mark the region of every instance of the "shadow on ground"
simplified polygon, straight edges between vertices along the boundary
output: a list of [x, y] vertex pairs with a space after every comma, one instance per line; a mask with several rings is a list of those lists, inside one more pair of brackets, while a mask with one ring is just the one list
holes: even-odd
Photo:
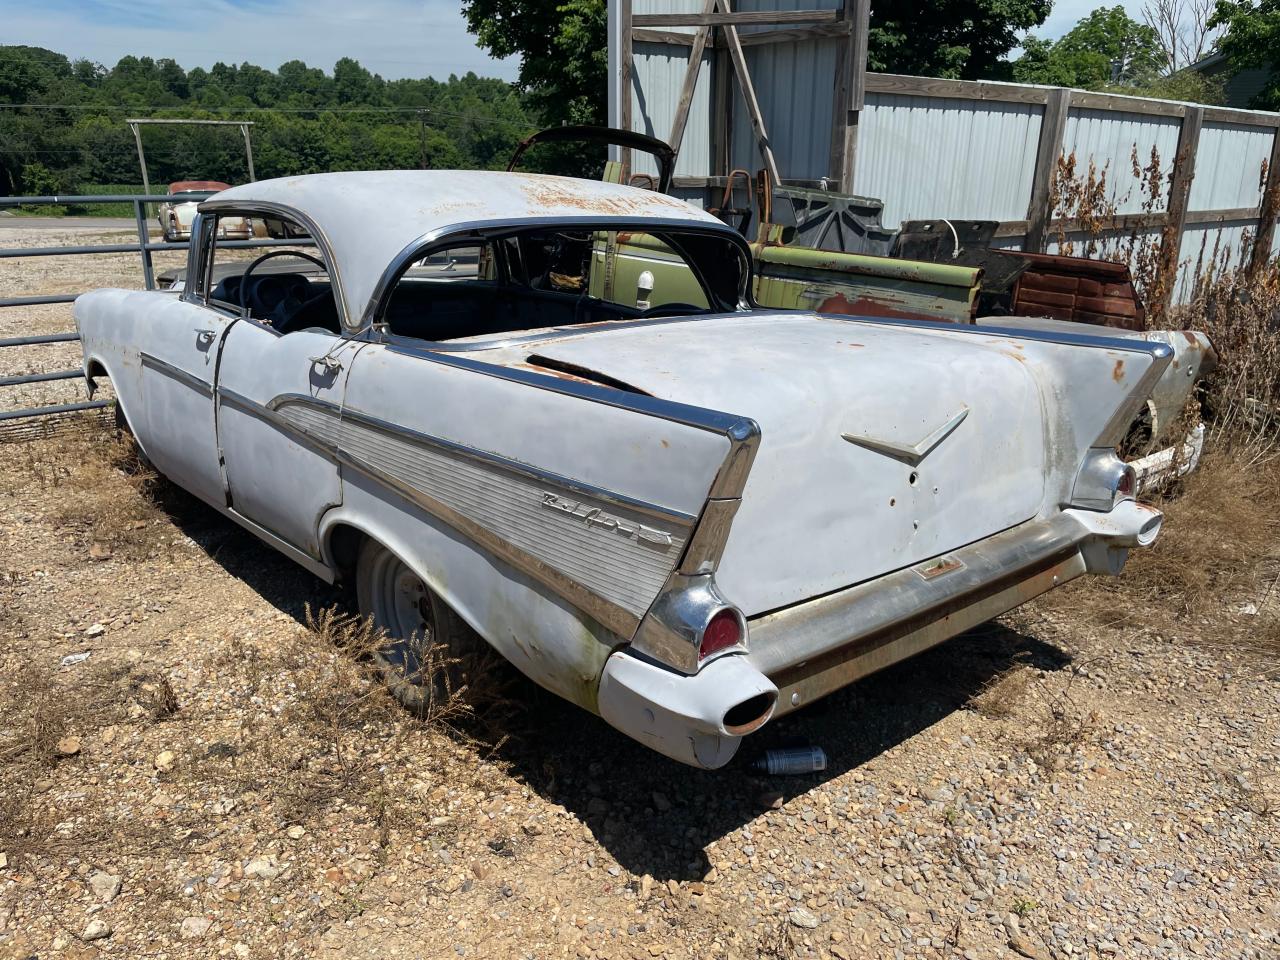
[[[710, 867], [705, 848], [760, 814], [759, 794], [778, 790], [788, 800], [863, 764], [936, 723], [962, 707], [994, 677], [1019, 661], [1041, 670], [1062, 670], [1071, 657], [1050, 643], [991, 622], [859, 682], [806, 709], [773, 722], [746, 740], [736, 759], [720, 771], [700, 771], [672, 762], [630, 740], [596, 717], [540, 689], [512, 670], [507, 686], [518, 708], [485, 734], [503, 743], [490, 755], [549, 802], [561, 805], [586, 825], [610, 854], [632, 874], [649, 874], [659, 881], [702, 879]], [[247, 583], [275, 607], [303, 624], [306, 604], [318, 607], [349, 602], [344, 592], [319, 580], [231, 522], [179, 490], [167, 485], [159, 501], [179, 528], [231, 574]], [[823, 747], [830, 760], [826, 772], [801, 777], [766, 777], [751, 770], [751, 762], [768, 748], [811, 744]]]

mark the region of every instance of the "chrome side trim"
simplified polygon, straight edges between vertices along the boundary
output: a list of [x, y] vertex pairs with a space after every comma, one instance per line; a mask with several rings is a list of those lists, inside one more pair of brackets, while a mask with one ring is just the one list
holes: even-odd
[[[695, 518], [607, 491], [440, 438], [414, 432], [309, 396], [292, 394], [273, 398], [267, 410], [273, 421], [331, 453], [342, 464], [399, 494], [550, 589], [624, 639], [634, 633], [652, 596], [679, 558]], [[584, 498], [581, 510], [563, 510], [565, 493]], [[484, 472], [489, 478], [455, 476], [465, 463]], [[594, 554], [582, 548], [594, 538], [608, 550]], [[549, 496], [559, 515], [542, 519]], [[495, 529], [472, 514], [492, 515]], [[413, 460], [415, 449], [428, 458], [419, 464]], [[441, 456], [456, 464], [440, 463]]]
[[708, 495], [714, 499], [740, 497], [759, 440], [760, 428], [753, 419], [593, 384], [571, 381], [530, 370], [516, 369], [456, 355], [446, 355], [424, 348], [387, 344], [386, 349], [405, 355], [551, 391], [724, 435], [731, 442], [731, 449]]
[[144, 367], [148, 367], [185, 385], [212, 399], [213, 393], [212, 381], [206, 381], [191, 373], [152, 355], [139, 351], [140, 361]]
[[[506, 471], [522, 475], [536, 482], [558, 486], [582, 495], [646, 514], [667, 522], [687, 527], [692, 526], [697, 518], [688, 513], [634, 498], [519, 461], [440, 437], [411, 430], [346, 406], [339, 411], [344, 422], [361, 424], [386, 433], [402, 437], [410, 442]], [[291, 393], [277, 396], [266, 407], [277, 421], [293, 426], [278, 415], [279, 408], [292, 404], [303, 404], [331, 410], [337, 416], [339, 407], [331, 402], [319, 400], [308, 395]]]
[[[283, 417], [274, 409], [233, 390], [220, 386], [217, 390], [217, 398], [219, 402], [230, 404], [244, 412], [257, 416], [294, 437], [316, 451], [337, 463], [337, 448], [335, 442], [299, 429], [296, 425]], [[333, 408], [335, 412], [339, 409], [337, 405], [309, 397], [315, 404], [324, 404]]]

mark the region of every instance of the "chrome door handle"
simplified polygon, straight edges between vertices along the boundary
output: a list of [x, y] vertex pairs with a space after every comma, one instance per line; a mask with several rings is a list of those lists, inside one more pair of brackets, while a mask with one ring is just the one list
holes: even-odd
[[216, 335], [216, 331], [212, 329], [196, 329], [197, 340], [197, 344], [201, 346], [206, 346], [212, 343]]
[[341, 370], [343, 365], [337, 358], [326, 356], [313, 357], [309, 359], [313, 367], [317, 365], [322, 366], [326, 373], [334, 374]]

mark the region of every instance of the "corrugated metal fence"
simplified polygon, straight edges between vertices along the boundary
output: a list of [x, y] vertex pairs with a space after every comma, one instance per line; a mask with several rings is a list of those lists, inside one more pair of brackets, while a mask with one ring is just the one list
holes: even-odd
[[[1058, 158], [1074, 155], [1077, 173], [1106, 172], [1104, 237], [1144, 235], [1163, 242], [1179, 268], [1174, 296], [1185, 297], [1198, 260], [1218, 247], [1238, 259], [1242, 238], [1261, 238], [1267, 250], [1275, 251], [1274, 211], [1262, 211], [1268, 188], [1280, 194], [1279, 114], [1017, 84], [955, 81], [866, 73], [863, 108], [857, 113], [852, 192], [882, 200], [887, 226], [909, 219], [945, 218], [1000, 221], [999, 246], [1054, 252], [1060, 239], [1081, 236], [1072, 211], [1051, 208], [1051, 183]], [[738, 0], [733, 17], [761, 11], [831, 11], [837, 22], [792, 29], [781, 20], [737, 26], [762, 121], [784, 181], [838, 180], [832, 147], [837, 91], [837, 53], [849, 30], [835, 36], [836, 25], [850, 16], [851, 0]], [[755, 129], [723, 44], [710, 40], [691, 98], [677, 166], [677, 190], [691, 200], [717, 204], [724, 177], [735, 166], [754, 170], [763, 166]], [[631, 128], [665, 138], [677, 113], [697, 25], [663, 25], [662, 29], [615, 30], [610, 39], [614, 67], [626, 43], [633, 52], [628, 80]], [[691, 15], [703, 9], [698, 0], [629, 0], [630, 15]], [[1152, 198], [1133, 169], [1147, 166], [1158, 163], [1159, 194]], [[614, 83], [610, 122], [624, 120], [622, 84]]]

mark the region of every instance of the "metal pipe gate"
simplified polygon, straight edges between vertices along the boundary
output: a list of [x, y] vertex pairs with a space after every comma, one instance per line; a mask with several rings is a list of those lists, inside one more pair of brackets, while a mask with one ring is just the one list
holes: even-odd
[[[73, 204], [129, 203], [133, 206], [137, 237], [136, 242], [52, 247], [0, 248], [0, 260], [41, 257], [139, 253], [145, 290], [157, 289], [152, 255], [156, 251], [189, 249], [189, 242], [152, 242], [149, 236], [148, 204], [166, 202], [173, 199], [167, 195], [75, 195], [66, 196], [0, 197], [0, 209], [18, 206], [47, 206]], [[108, 399], [14, 409], [0, 409], [0, 423], [67, 414], [110, 406]], [[52, 343], [79, 342], [78, 331], [60, 333], [0, 338], [0, 349], [29, 348]], [[79, 368], [45, 373], [26, 373], [0, 377], [0, 388], [36, 383], [75, 379], [83, 376]], [[79, 292], [47, 295], [0, 297], [0, 308], [13, 308], [74, 302]], [[265, 238], [249, 240], [219, 240], [218, 248], [252, 248], [282, 246], [309, 246], [310, 240]], [[196, 194], [201, 200], [213, 194]], [[56, 227], [56, 220], [50, 220], [50, 227]]]

